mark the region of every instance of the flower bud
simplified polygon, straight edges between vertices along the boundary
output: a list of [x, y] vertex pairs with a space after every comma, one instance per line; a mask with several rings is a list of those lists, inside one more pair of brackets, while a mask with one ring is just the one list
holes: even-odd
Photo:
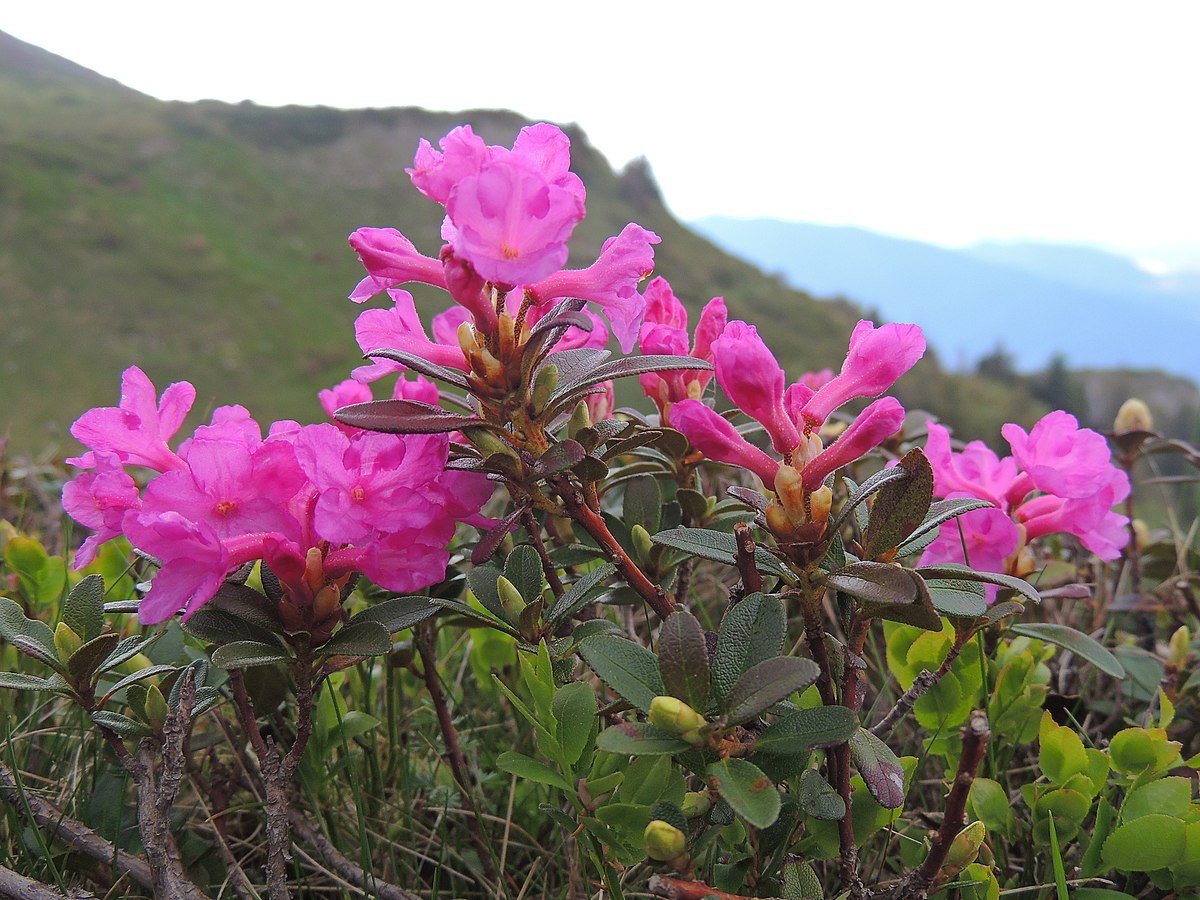
[[1150, 530], [1145, 521], [1139, 518], [1135, 518], [1132, 522], [1133, 536], [1136, 549], [1143, 549], [1150, 544]]
[[513, 583], [504, 576], [500, 576], [497, 581], [497, 589], [505, 611], [516, 620], [527, 605], [526, 601]]
[[1142, 400], [1135, 398], [1130, 398], [1120, 408], [1114, 421], [1113, 428], [1114, 433], [1118, 435], [1140, 431], [1151, 431], [1153, 427], [1153, 417], [1148, 407]]
[[967, 826], [959, 832], [952, 842], [946, 858], [945, 866], [959, 870], [974, 862], [986, 837], [986, 829], [982, 821], [976, 821]]
[[668, 862], [680, 856], [686, 850], [686, 835], [679, 829], [667, 822], [659, 819], [650, 822], [645, 829], [643, 837], [643, 844], [646, 855], [652, 859], [663, 862]]
[[1168, 663], [1177, 668], [1181, 668], [1185, 665], [1190, 652], [1190, 629], [1184, 624], [1178, 628], [1172, 635], [1169, 641]]
[[686, 733], [695, 732], [706, 724], [704, 717], [684, 702], [674, 697], [666, 696], [656, 696], [651, 703], [648, 718], [650, 723], [664, 731], [682, 736]]
[[488, 428], [480, 427], [469, 427], [462, 430], [464, 435], [481, 453], [485, 457], [498, 453], [514, 455], [512, 448]]
[[649, 561], [651, 553], [653, 549], [653, 543], [650, 535], [645, 527], [639, 523], [633, 525], [631, 529], [631, 536], [636, 555], [639, 563], [645, 564]]
[[589, 410], [585, 401], [581, 400], [575, 408], [570, 419], [568, 427], [568, 433], [569, 437], [574, 438], [582, 430], [591, 428], [592, 423]]
[[533, 384], [531, 399], [535, 413], [544, 410], [549, 403], [550, 398], [558, 384], [558, 368], [553, 365], [546, 365], [539, 370]]
[[790, 465], [781, 465], [774, 480], [774, 488], [780, 503], [793, 524], [804, 524], [807, 520], [807, 512], [805, 506], [805, 494], [801, 471]]
[[710, 795], [706, 792], [686, 792], [681, 807], [682, 814], [688, 818], [696, 818], [705, 815], [711, 808], [713, 804]]
[[147, 694], [144, 706], [148, 722], [155, 731], [160, 731], [165, 723], [169, 710], [166, 700], [160, 689], [155, 685], [151, 685], [147, 690]]
[[53, 639], [59, 658], [63, 665], [67, 665], [72, 657], [84, 644], [83, 639], [69, 626], [64, 622], [60, 622], [54, 631]]

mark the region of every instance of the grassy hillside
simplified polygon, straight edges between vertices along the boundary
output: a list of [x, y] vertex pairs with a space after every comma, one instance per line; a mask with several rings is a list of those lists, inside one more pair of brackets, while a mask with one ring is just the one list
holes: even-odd
[[[509, 142], [525, 122], [514, 114], [494, 111], [435, 113], [414, 108], [348, 111], [329, 109], [157, 101], [0, 33], [0, 426], [18, 452], [64, 446], [68, 423], [89, 405], [114, 402], [120, 369], [137, 362], [160, 384], [186, 377], [197, 385], [201, 406], [240, 401], [262, 417], [317, 417], [316, 390], [342, 378], [358, 357], [350, 326], [357, 309], [343, 298], [362, 273], [345, 237], [359, 225], [395, 225], [427, 252], [436, 252], [438, 210], [412, 188], [403, 172], [420, 136], [436, 138], [465, 120], [492, 142]], [[726, 254], [676, 221], [664, 207], [647, 167], [638, 163], [617, 174], [577, 129], [572, 131], [574, 167], [589, 187], [588, 217], [577, 231], [575, 263], [584, 263], [625, 223], [633, 219], [662, 235], [657, 266], [694, 310], [715, 293], [725, 294], [734, 315], [757, 321], [791, 370], [837, 364], [858, 311], [848, 302], [818, 302]], [[1005, 418], [1032, 416], [1028, 396], [993, 385], [946, 375], [932, 359], [906, 379], [900, 394], [908, 403], [936, 409], [969, 433], [991, 435]], [[436, 308], [433, 295], [418, 296], [428, 311]]]

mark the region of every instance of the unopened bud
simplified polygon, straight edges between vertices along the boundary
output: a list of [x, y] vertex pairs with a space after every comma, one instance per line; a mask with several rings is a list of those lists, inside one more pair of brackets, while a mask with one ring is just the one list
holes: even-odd
[[341, 607], [341, 594], [337, 585], [327, 584], [316, 593], [313, 603], [313, 622], [321, 622], [337, 615]]
[[304, 579], [307, 586], [314, 594], [324, 586], [325, 580], [323, 565], [323, 555], [319, 547], [312, 547], [307, 551], [305, 563]]
[[498, 318], [498, 346], [501, 359], [510, 359], [516, 346], [515, 335], [515, 322], [512, 316], [507, 313], [501, 313]]
[[945, 865], [959, 870], [974, 862], [986, 837], [986, 829], [982, 821], [976, 821], [967, 826], [959, 832], [952, 842], [946, 858]]
[[1139, 518], [1135, 518], [1132, 522], [1133, 537], [1136, 549], [1142, 549], [1149, 545], [1151, 536], [1150, 530], [1145, 521]]
[[1168, 662], [1178, 669], [1184, 666], [1190, 653], [1190, 629], [1184, 624], [1178, 628], [1172, 635], [1169, 641]]
[[706, 724], [705, 718], [687, 704], [677, 698], [668, 696], [656, 696], [651, 703], [647, 720], [658, 729], [679, 735], [695, 732]]
[[832, 507], [833, 497], [832, 489], [826, 485], [812, 491], [809, 497], [809, 505], [810, 521], [815, 522], [823, 522], [827, 520]]
[[686, 818], [696, 818], [705, 815], [712, 807], [712, 800], [708, 792], [686, 792], [680, 809]]
[[513, 583], [504, 576], [500, 576], [497, 581], [497, 589], [505, 611], [516, 620], [527, 605], [526, 601]]
[[60, 622], [55, 629], [53, 640], [58, 653], [59, 659], [65, 666], [84, 643], [83, 639], [69, 626], [64, 622]]
[[469, 427], [462, 430], [464, 435], [485, 457], [498, 453], [513, 455], [513, 449], [505, 442], [488, 428], [482, 427]]
[[648, 563], [653, 547], [653, 542], [649, 533], [646, 528], [639, 523], [633, 525], [630, 532], [633, 545], [639, 562], [643, 564]]
[[551, 396], [558, 385], [558, 368], [553, 365], [546, 365], [539, 370], [534, 381], [531, 398], [533, 407], [536, 413], [544, 410], [549, 403]]
[[463, 321], [457, 329], [457, 340], [466, 357], [470, 358], [472, 352], [477, 349], [476, 337], [475, 330], [469, 322]]
[[569, 437], [573, 438], [581, 431], [585, 429], [591, 428], [592, 423], [589, 410], [585, 401], [581, 400], [574, 409], [568, 427], [568, 433]]
[[1113, 429], [1114, 433], [1119, 435], [1132, 432], [1149, 431], [1153, 430], [1153, 418], [1149, 408], [1142, 400], [1135, 398], [1130, 398], [1120, 408], [1114, 421]]
[[785, 509], [777, 501], [772, 501], [768, 506], [765, 512], [766, 523], [770, 531], [776, 535], [788, 535], [792, 530], [792, 523]]
[[657, 861], [668, 862], [678, 857], [685, 851], [687, 842], [686, 835], [679, 829], [667, 822], [660, 819], [650, 821], [644, 832], [643, 839], [644, 850], [647, 856]]
[[158, 686], [152, 685], [147, 690], [147, 694], [145, 702], [145, 711], [148, 722], [155, 731], [161, 730], [169, 713], [169, 709], [165, 698]]

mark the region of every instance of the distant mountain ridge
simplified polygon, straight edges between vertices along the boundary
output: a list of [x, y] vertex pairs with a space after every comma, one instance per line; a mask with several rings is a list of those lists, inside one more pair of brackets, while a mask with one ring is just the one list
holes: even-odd
[[1072, 366], [1152, 368], [1200, 379], [1200, 294], [1176, 289], [1122, 257], [1091, 248], [1044, 244], [988, 242], [957, 250], [853, 228], [759, 219], [741, 220], [714, 216], [692, 225], [725, 249], [784, 278], [790, 285], [820, 296], [848, 296], [877, 310], [888, 319], [919, 322], [951, 363], [972, 363], [1001, 343], [1025, 369], [1044, 366], [1054, 354], [1063, 354]]

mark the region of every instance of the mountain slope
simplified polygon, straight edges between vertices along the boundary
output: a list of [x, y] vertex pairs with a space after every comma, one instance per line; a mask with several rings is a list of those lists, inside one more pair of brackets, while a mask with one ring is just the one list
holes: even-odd
[[1109, 258], [1091, 270], [1097, 282], [1114, 285], [1105, 291], [1083, 283], [1086, 262], [1048, 251], [990, 246], [958, 251], [854, 228], [823, 226], [779, 221], [709, 218], [694, 226], [721, 246], [785, 278], [790, 284], [816, 294], [848, 295], [877, 309], [887, 318], [919, 322], [947, 357], [955, 361], [974, 361], [1001, 342], [1028, 369], [1043, 365], [1055, 354], [1064, 354], [1072, 365], [1098, 367], [1124, 366], [1158, 368], [1195, 378], [1200, 377], [1200, 355], [1193, 350], [1200, 331], [1200, 297], [1166, 294], [1141, 282]]
[[[427, 252], [437, 252], [438, 208], [416, 193], [403, 172], [421, 136], [435, 138], [468, 121], [489, 141], [509, 143], [525, 122], [511, 112], [434, 113], [414, 108], [363, 110], [160, 102], [7, 36], [0, 38], [0, 269], [0, 436], [7, 430], [17, 451], [70, 444], [65, 428], [87, 406], [115, 402], [120, 370], [136, 362], [160, 385], [186, 378], [198, 386], [198, 407], [237, 402], [261, 417], [319, 418], [315, 391], [345, 377], [358, 358], [351, 325], [359, 308], [343, 299], [362, 273], [344, 238], [358, 225], [396, 225]], [[644, 163], [616, 173], [577, 129], [572, 129], [574, 168], [588, 185], [588, 217], [576, 231], [574, 265], [593, 259], [603, 240], [632, 219], [659, 233], [658, 268], [694, 312], [713, 294], [725, 294], [733, 315], [765, 324], [763, 332], [793, 372], [838, 364], [858, 311], [848, 303], [816, 301], [713, 246], [669, 215]], [[945, 374], [932, 356], [903, 382], [901, 396], [908, 403], [937, 409], [971, 433], [993, 435], [1002, 419], [1030, 415], [1027, 396]], [[414, 292], [427, 314], [445, 303], [435, 292]]]

